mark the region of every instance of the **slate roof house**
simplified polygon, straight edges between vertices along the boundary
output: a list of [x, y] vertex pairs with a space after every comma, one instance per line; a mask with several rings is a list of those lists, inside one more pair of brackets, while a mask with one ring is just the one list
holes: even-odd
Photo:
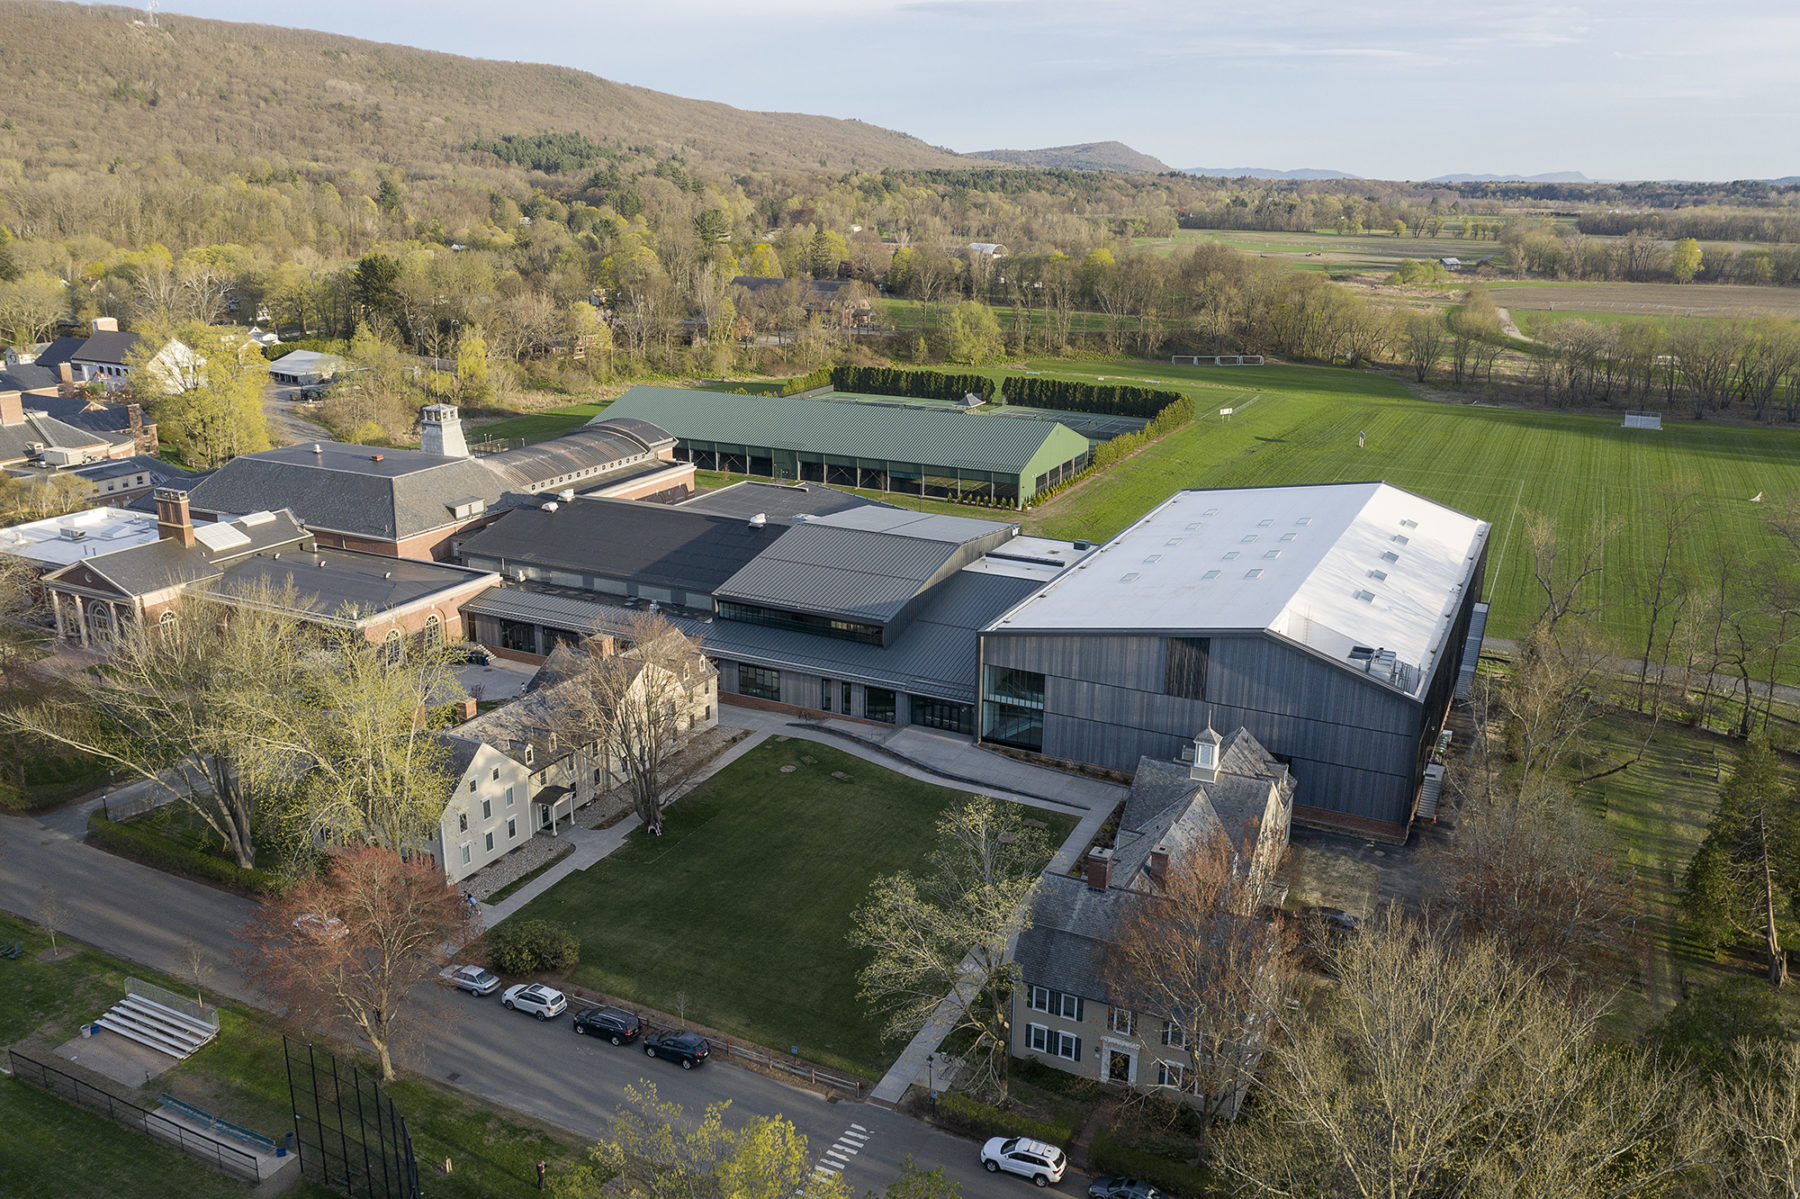
[[[1041, 880], [1033, 902], [1031, 927], [1019, 936], [1014, 956], [1022, 979], [1012, 996], [1012, 1053], [1100, 1082], [1155, 1089], [1195, 1101], [1195, 1051], [1179, 1012], [1133, 1011], [1109, 980], [1107, 954], [1129, 909], [1158, 902], [1159, 883], [1172, 864], [1223, 837], [1251, 893], [1266, 890], [1288, 842], [1295, 786], [1293, 777], [1243, 728], [1224, 739], [1209, 728], [1194, 740], [1184, 762], [1140, 760], [1112, 848], [1094, 851], [1084, 863], [1084, 878], [1049, 873]], [[1241, 1086], [1224, 1098], [1230, 1111], [1241, 1098]]]
[[55, 469], [133, 455], [135, 440], [130, 434], [113, 434], [71, 424], [51, 416], [35, 403], [42, 397], [32, 396], [33, 404], [28, 407], [22, 394], [16, 390], [0, 391], [0, 466], [30, 466], [40, 469]]
[[231, 604], [253, 589], [294, 592], [297, 613], [310, 622], [354, 628], [398, 652], [408, 637], [458, 641], [464, 636], [460, 605], [498, 582], [495, 576], [454, 566], [396, 560], [380, 556], [325, 548], [287, 510], [255, 512], [232, 521], [196, 526], [189, 517], [187, 493], [167, 488], [158, 493], [157, 540], [77, 560], [43, 576], [59, 637], [78, 639], [83, 646], [107, 640], [130, 622], [177, 620], [182, 599], [197, 591]]
[[684, 497], [691, 489], [693, 467], [672, 462], [673, 440], [647, 422], [600, 422], [558, 439], [489, 455], [469, 454], [456, 407], [432, 404], [424, 411], [421, 451], [329, 442], [287, 446], [233, 459], [191, 490], [195, 514], [215, 520], [275, 505], [292, 511], [322, 545], [421, 560], [450, 560], [458, 537], [489, 524], [498, 514], [544, 493], [594, 493], [639, 498]]

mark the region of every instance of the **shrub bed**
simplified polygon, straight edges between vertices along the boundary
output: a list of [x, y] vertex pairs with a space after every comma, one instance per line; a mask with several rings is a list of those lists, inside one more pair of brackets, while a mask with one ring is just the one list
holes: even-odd
[[1095, 1174], [1127, 1175], [1148, 1182], [1169, 1193], [1172, 1199], [1198, 1199], [1218, 1193], [1217, 1180], [1210, 1171], [1167, 1158], [1125, 1143], [1111, 1127], [1102, 1127], [1095, 1132], [1087, 1151], [1090, 1170]]
[[933, 1120], [947, 1129], [982, 1140], [996, 1136], [1021, 1136], [1042, 1140], [1066, 1149], [1072, 1141], [1075, 1129], [1072, 1123], [1039, 1120], [1008, 1112], [961, 1094], [942, 1094], [933, 1107]]
[[563, 927], [541, 919], [506, 921], [487, 935], [487, 943], [491, 966], [497, 971], [505, 974], [526, 975], [544, 972], [565, 972], [579, 961], [579, 942], [574, 933]]
[[174, 841], [162, 835], [126, 822], [116, 823], [107, 818], [104, 810], [95, 810], [89, 819], [89, 839], [92, 843], [148, 865], [220, 885], [233, 890], [259, 897], [280, 893], [285, 885], [279, 878], [265, 871], [244, 867]]

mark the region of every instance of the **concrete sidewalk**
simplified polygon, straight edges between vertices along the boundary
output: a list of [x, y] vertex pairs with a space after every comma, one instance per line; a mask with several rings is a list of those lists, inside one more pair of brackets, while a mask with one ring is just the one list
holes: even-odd
[[[953, 994], [942, 1001], [927, 1024], [914, 1036], [870, 1094], [870, 1102], [889, 1108], [895, 1107], [911, 1085], [928, 1082], [933, 1071], [929, 1060], [957, 1022], [961, 1005], [967, 1002], [978, 980], [966, 977], [958, 983]], [[1112, 812], [1112, 805], [1095, 807], [1086, 814], [1046, 867], [1046, 873], [1066, 873]], [[937, 1069], [939, 1078], [945, 1078], [941, 1064]]]

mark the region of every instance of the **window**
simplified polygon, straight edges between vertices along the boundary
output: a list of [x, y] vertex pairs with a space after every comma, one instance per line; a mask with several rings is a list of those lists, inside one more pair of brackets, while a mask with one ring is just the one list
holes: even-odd
[[165, 636], [171, 635], [176, 628], [177, 618], [176, 613], [172, 610], [166, 610], [160, 615], [158, 623], [160, 632]]
[[821, 679], [821, 693], [820, 710], [826, 712], [832, 711], [833, 698], [835, 687], [834, 682], [829, 679]]
[[466, 812], [460, 812], [458, 815], [458, 832], [468, 832], [468, 816]]
[[1166, 695], [1193, 700], [1205, 700], [1210, 648], [1210, 638], [1170, 638], [1167, 644], [1164, 691]]
[[400, 631], [396, 629], [391, 629], [385, 639], [384, 646], [385, 660], [390, 665], [396, 664], [401, 660], [403, 649]]
[[432, 613], [427, 616], [423, 630], [424, 643], [428, 649], [437, 649], [442, 643], [442, 624], [438, 614]]
[[1162, 555], [1159, 553], [1157, 554], [1151, 554], [1143, 560], [1145, 564], [1154, 564], [1160, 561]]
[[1291, 542], [1297, 539], [1297, 533], [1289, 532], [1281, 535], [1279, 540], [1283, 542]]
[[1057, 1013], [1063, 1018], [1075, 1022], [1080, 1022], [1083, 1017], [1083, 1000], [1078, 996], [1066, 993], [1058, 993], [1059, 1009]]
[[485, 799], [482, 802], [482, 816], [484, 820], [491, 819], [492, 814], [491, 807], [491, 800]]
[[973, 733], [973, 709], [971, 705], [929, 697], [909, 695], [909, 720], [911, 724], [962, 734]]
[[1135, 1034], [1135, 1014], [1129, 1010], [1115, 1006], [1109, 1010], [1109, 1029], [1113, 1032], [1129, 1036]]
[[867, 687], [865, 691], [865, 718], [874, 721], [892, 724], [897, 722], [897, 698], [894, 690], [883, 688]]
[[1029, 1006], [1031, 1010], [1047, 1012], [1051, 1010], [1050, 1006], [1052, 993], [1046, 988], [1034, 985], [1030, 989]]
[[1080, 1060], [1080, 1038], [1053, 1030], [1041, 1025], [1032, 1024], [1027, 1026], [1027, 1044], [1031, 1049], [1070, 1060]]
[[1409, 544], [1409, 537], [1404, 534], [1398, 534], [1393, 537], [1393, 542], [1403, 545]]
[[1161, 1043], [1166, 1046], [1179, 1048], [1185, 1046], [1185, 1031], [1179, 1023], [1174, 1021], [1164, 1021], [1161, 1033]]
[[1254, 534], [1244, 536], [1241, 540], [1241, 544], [1247, 544], [1254, 543], [1259, 540], [1258, 535]]
[[460, 845], [460, 857], [461, 863], [466, 865], [470, 863], [471, 859], [471, 847], [467, 842]]
[[497, 781], [500, 777], [500, 769], [497, 767], [493, 767], [491, 774], [491, 778]]
[[1044, 674], [997, 666], [987, 666], [984, 693], [981, 739], [1035, 752], [1042, 750], [1045, 701]]
[[515, 801], [515, 787], [510, 785], [506, 788], [505, 795], [505, 802], [507, 806], [512, 806]]
[[507, 836], [509, 840], [516, 839], [517, 834], [516, 825], [516, 819], [508, 819], [507, 824]]
[[532, 765], [534, 758], [534, 747], [528, 744], [524, 749], [524, 760], [526, 765]]
[[1262, 528], [1271, 527], [1274, 523], [1273, 519], [1264, 519], [1259, 521], [1257, 527]]
[[1391, 563], [1397, 563], [1399, 559], [1398, 554], [1392, 551], [1386, 551], [1381, 556], [1381, 560]]
[[1185, 1088], [1185, 1067], [1180, 1064], [1159, 1060], [1158, 1065], [1158, 1085], [1174, 1088], [1180, 1090]]
[[1365, 603], [1371, 603], [1375, 597], [1373, 593], [1365, 589], [1354, 592], [1354, 598]]
[[487, 851], [491, 852], [494, 848], [494, 835], [491, 831], [485, 834], [485, 846]]
[[738, 671], [738, 693], [749, 697], [773, 701], [780, 701], [780, 677], [778, 671], [763, 667], [741, 664]]
[[478, 784], [476, 780], [471, 779], [468, 784], [468, 791], [473, 794], [476, 791]]

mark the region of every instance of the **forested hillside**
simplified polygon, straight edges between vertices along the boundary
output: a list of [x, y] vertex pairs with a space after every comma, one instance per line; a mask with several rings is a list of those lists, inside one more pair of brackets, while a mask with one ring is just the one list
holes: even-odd
[[0, 6], [0, 39], [7, 64], [0, 157], [15, 159], [29, 177], [144, 167], [166, 156], [187, 165], [203, 159], [253, 175], [289, 169], [343, 171], [377, 164], [411, 173], [450, 174], [493, 161], [464, 147], [505, 134], [546, 130], [579, 132], [602, 144], [702, 159], [729, 171], [943, 166], [962, 161], [913, 137], [853, 121], [796, 114], [755, 113], [632, 87], [563, 67], [479, 60], [315, 32], [160, 14], [149, 27], [143, 9], [10, 0]]

